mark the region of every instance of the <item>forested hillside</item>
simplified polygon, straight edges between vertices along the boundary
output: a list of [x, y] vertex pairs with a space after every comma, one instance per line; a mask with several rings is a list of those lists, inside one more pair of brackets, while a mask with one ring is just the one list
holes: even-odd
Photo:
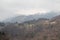
[[60, 15], [55, 17], [54, 17], [50, 19], [42, 18], [41, 18], [37, 20], [25, 21], [27, 22], [21, 23], [16, 23], [18, 22], [14, 23], [7, 23], [9, 24], [0, 23], [0, 40], [60, 40]]

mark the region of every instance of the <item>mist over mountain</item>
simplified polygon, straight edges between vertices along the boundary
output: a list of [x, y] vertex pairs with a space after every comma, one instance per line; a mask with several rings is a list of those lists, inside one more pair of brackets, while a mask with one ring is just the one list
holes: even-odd
[[60, 40], [60, 0], [0, 0], [0, 40]]
[[[0, 27], [2, 28], [0, 29], [0, 35], [2, 35], [2, 36], [0, 36], [1, 37], [1, 39], [5, 40], [5, 39], [8, 39], [8, 40], [40, 40], [41, 39], [41, 40], [60, 40], [60, 15], [57, 15], [57, 16], [51, 18], [52, 19], [40, 18], [38, 20], [26, 21], [24, 23], [11, 23], [11, 24], [5, 25], [4, 23], [0, 23]], [[4, 32], [4, 33], [1, 33], [1, 32]], [[4, 25], [2, 26], [2, 24]], [[5, 34], [4, 34], [5, 33]]]
[[15, 23], [16, 22], [21, 23], [27, 21], [34, 20], [38, 20], [40, 18], [44, 18], [51, 19], [51, 18], [56, 16], [59, 15], [60, 15], [60, 12], [56, 12], [50, 11], [52, 12], [48, 12], [44, 14], [42, 12], [41, 14], [39, 13], [33, 14], [35, 15], [31, 15], [25, 16], [27, 15], [21, 15], [14, 17], [9, 18], [3, 21], [6, 22], [10, 22]]

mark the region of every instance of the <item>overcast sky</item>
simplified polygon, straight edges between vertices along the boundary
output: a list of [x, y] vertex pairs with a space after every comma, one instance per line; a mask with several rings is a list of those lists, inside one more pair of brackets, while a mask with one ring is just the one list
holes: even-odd
[[2, 19], [6, 18], [16, 15], [20, 14], [18, 15], [27, 15], [36, 13], [40, 12], [41, 13], [45, 13], [49, 11], [56, 11], [56, 10], [60, 11], [60, 0], [0, 0], [0, 19]]

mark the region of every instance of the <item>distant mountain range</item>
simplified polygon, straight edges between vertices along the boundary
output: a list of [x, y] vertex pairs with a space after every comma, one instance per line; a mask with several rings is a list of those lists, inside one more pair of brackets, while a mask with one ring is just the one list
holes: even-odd
[[15, 17], [9, 18], [3, 21], [6, 22], [15, 23], [16, 22], [21, 23], [27, 21], [34, 20], [38, 20], [40, 18], [44, 18], [51, 19], [51, 18], [56, 16], [59, 15], [60, 15], [60, 12], [49, 12], [44, 14], [42, 13], [43, 14], [38, 13], [33, 15], [24, 16], [26, 15], [20, 15]]

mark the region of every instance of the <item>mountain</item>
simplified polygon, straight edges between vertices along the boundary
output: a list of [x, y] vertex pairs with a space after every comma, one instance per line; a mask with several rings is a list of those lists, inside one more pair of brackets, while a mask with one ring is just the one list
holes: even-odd
[[[12, 40], [60, 40], [60, 15], [57, 16], [56, 16], [50, 19], [42, 18], [41, 18], [37, 20], [25, 21], [27, 22], [21, 23], [12, 23], [5, 26], [5, 27], [1, 29], [3, 33], [4, 31], [5, 35], [4, 36], [3, 34], [4, 38], [1, 38], [5, 40], [4, 37], [5, 39], [7, 37], [7, 39]], [[8, 36], [6, 36], [6, 35], [7, 35]]]
[[29, 16], [24, 15], [20, 15], [15, 17], [9, 18], [5, 20], [4, 21], [4, 22], [8, 22], [15, 23], [15, 22], [22, 23], [26, 21], [34, 20], [38, 20], [40, 18], [44, 18], [51, 19], [51, 18], [56, 16], [59, 15], [60, 15], [60, 12], [49, 12], [44, 14], [42, 13], [43, 14], [38, 13], [33, 15], [27, 15]]
[[52, 18], [51, 17], [51, 21], [60, 21], [60, 15], [59, 15], [57, 16], [56, 16]]

